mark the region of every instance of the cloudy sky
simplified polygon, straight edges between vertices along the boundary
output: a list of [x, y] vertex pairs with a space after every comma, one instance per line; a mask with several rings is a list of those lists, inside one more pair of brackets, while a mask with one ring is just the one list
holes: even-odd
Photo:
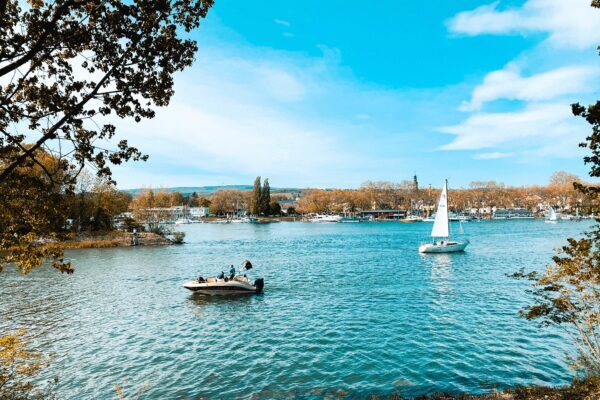
[[201, 46], [194, 66], [176, 77], [176, 94], [170, 106], [159, 111], [155, 119], [139, 123], [120, 123], [120, 134], [151, 156], [147, 163], [133, 163], [114, 169], [120, 188], [249, 184], [257, 174], [270, 179], [272, 186], [357, 187], [365, 180], [405, 180], [416, 172], [422, 185], [438, 186], [447, 177], [452, 186], [463, 186], [474, 180], [495, 180], [514, 185], [546, 183], [552, 172], [563, 169], [585, 176], [587, 169], [581, 161], [582, 151], [576, 145], [590, 132], [587, 125], [570, 114], [571, 102], [590, 103], [599, 97], [600, 63], [596, 48], [600, 41], [600, 11], [589, 7], [590, 0], [410, 1], [406, 0], [354, 1], [343, 0], [265, 1], [217, 0], [202, 28], [195, 35]]

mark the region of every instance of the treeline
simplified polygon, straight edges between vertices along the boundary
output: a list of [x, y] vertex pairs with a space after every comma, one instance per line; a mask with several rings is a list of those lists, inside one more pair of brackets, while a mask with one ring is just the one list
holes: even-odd
[[[305, 189], [301, 191], [298, 201], [290, 194], [281, 194], [271, 195], [268, 178], [261, 185], [261, 177], [256, 177], [252, 190], [243, 191], [232, 189], [221, 189], [208, 198], [196, 196], [195, 192], [187, 197], [178, 192], [155, 191], [148, 189], [141, 191], [133, 200], [130, 207], [133, 211], [185, 205], [209, 207], [211, 214], [220, 216], [234, 214], [245, 211], [248, 215], [261, 216], [279, 216], [282, 212], [280, 202], [284, 200], [295, 205], [286, 208], [287, 214], [302, 213], [342, 213], [376, 209], [429, 210], [434, 208], [440, 193], [440, 188], [417, 188], [413, 181], [391, 182], [377, 182], [367, 181], [357, 189]], [[587, 196], [574, 189], [573, 182], [581, 182], [578, 176], [562, 171], [553, 174], [547, 186], [534, 186], [512, 187], [493, 181], [481, 181], [471, 182], [467, 188], [452, 188], [449, 199], [451, 211], [459, 212], [469, 210], [485, 212], [492, 208], [509, 208], [522, 207], [533, 210], [551, 205], [560, 210], [571, 210], [577, 208], [582, 212], [590, 212], [596, 204]]]
[[248, 215], [259, 216], [280, 216], [282, 211], [276, 197], [272, 198], [268, 178], [261, 184], [261, 178], [260, 176], [255, 179], [252, 191], [243, 191], [232, 189], [223, 189], [219, 190], [212, 195], [210, 199], [210, 204], [209, 208], [212, 215], [223, 215], [234, 214], [244, 210]]
[[[509, 208], [522, 207], [532, 210], [550, 205], [561, 210], [571, 210], [578, 208], [583, 212], [591, 212], [597, 205], [593, 199], [574, 189], [574, 182], [580, 182], [579, 176], [562, 171], [553, 174], [547, 186], [534, 186], [512, 187], [494, 181], [482, 182], [472, 182], [468, 188], [451, 188], [449, 199], [449, 206], [452, 211], [479, 210], [483, 212], [492, 208]], [[434, 188], [417, 188], [410, 180], [398, 183], [386, 182], [367, 182], [358, 189], [349, 190], [339, 189], [332, 190], [314, 189], [307, 189], [299, 200], [298, 208], [301, 213], [338, 213], [374, 209], [430, 209], [434, 207], [442, 189]]]
[[271, 197], [269, 180], [267, 178], [262, 185], [260, 176], [255, 179], [252, 191], [243, 191], [235, 189], [220, 189], [208, 198], [198, 196], [195, 192], [185, 197], [182, 193], [148, 189], [141, 190], [132, 200], [130, 208], [139, 220], [147, 220], [151, 214], [160, 218], [161, 210], [156, 209], [178, 206], [197, 207], [208, 207], [211, 214], [219, 216], [236, 214], [243, 211], [249, 215], [260, 216], [277, 216], [281, 214], [281, 208], [277, 200], [278, 196]]

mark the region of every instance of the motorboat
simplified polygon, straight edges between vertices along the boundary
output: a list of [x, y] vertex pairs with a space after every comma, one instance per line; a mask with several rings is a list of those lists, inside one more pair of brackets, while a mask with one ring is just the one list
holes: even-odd
[[416, 215], [408, 215], [406, 218], [400, 219], [400, 222], [407, 223], [423, 222], [423, 218]]
[[252, 283], [247, 277], [238, 275], [231, 279], [226, 278], [220, 279], [212, 277], [206, 278], [199, 278], [195, 280], [187, 282], [183, 285], [186, 289], [202, 294], [215, 295], [253, 293], [262, 293], [265, 281], [261, 278], [257, 279]]
[[342, 217], [337, 215], [321, 215], [317, 214], [312, 219], [311, 217], [310, 222], [315, 223], [336, 223], [341, 221]]
[[428, 243], [422, 244], [419, 248], [419, 253], [448, 253], [464, 251], [464, 249], [468, 246], [469, 242], [468, 240], [462, 241], [454, 241], [450, 239], [450, 230], [448, 212], [448, 183], [446, 179], [439, 201], [431, 234], [431, 236], [434, 240], [433, 243]]
[[[263, 292], [264, 284], [264, 278], [259, 278], [252, 281], [245, 275], [236, 275], [227, 277], [222, 274], [218, 278], [212, 277], [207, 278], [199, 277], [197, 279], [184, 283], [183, 287], [191, 291], [202, 294], [209, 295], [246, 294], [258, 294]], [[243, 268], [247, 270], [252, 268], [250, 261], [246, 260], [243, 264]]]

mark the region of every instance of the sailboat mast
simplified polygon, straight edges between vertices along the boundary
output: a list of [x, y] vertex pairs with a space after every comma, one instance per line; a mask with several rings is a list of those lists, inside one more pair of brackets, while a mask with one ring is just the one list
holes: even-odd
[[447, 198], [446, 201], [447, 201], [446, 206], [447, 219], [448, 233], [448, 239], [450, 239], [450, 229], [449, 210], [449, 198], [448, 185], [448, 181], [449, 180], [445, 179], [445, 186]]

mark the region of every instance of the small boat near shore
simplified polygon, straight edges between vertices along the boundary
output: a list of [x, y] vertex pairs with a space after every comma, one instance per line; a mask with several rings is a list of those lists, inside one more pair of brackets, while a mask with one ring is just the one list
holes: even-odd
[[[263, 292], [264, 286], [264, 278], [259, 278], [251, 282], [246, 275], [236, 275], [234, 271], [233, 276], [226, 277], [223, 272], [219, 277], [212, 277], [204, 278], [201, 276], [194, 280], [184, 283], [183, 287], [189, 290], [200, 294], [211, 295], [244, 294], [258, 294]], [[247, 270], [252, 269], [252, 265], [250, 261], [246, 260], [243, 264], [243, 269]]]
[[416, 215], [408, 215], [407, 217], [399, 220], [400, 222], [405, 223], [410, 223], [423, 222], [423, 218]]
[[311, 217], [310, 222], [315, 223], [337, 223], [341, 221], [342, 217], [338, 215], [321, 215], [317, 214], [312, 219]]
[[550, 207], [548, 213], [548, 219], [545, 220], [546, 223], [553, 224], [557, 224], [557, 215], [553, 207]]

